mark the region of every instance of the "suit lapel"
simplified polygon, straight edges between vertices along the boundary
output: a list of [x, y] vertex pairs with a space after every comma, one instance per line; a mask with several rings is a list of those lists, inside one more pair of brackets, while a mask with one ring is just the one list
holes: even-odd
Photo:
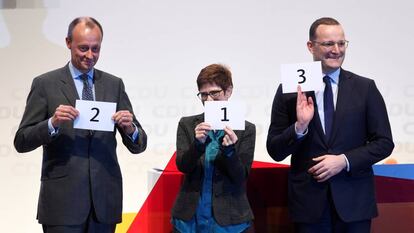
[[[204, 121], [204, 113], [197, 115], [194, 117], [193, 126], [190, 128], [191, 132], [190, 130], [191, 134], [191, 137], [195, 139], [193, 140], [198, 140], [196, 139], [195, 138], [195, 134], [194, 130], [196, 126]], [[205, 156], [203, 153], [202, 158], [201, 160], [200, 158], [200, 161], [203, 167], [204, 167], [204, 160]]]
[[75, 100], [79, 98], [71, 73], [70, 73], [68, 65], [67, 65], [63, 68], [62, 69], [62, 75], [60, 75], [61, 86], [60, 88], [62, 92], [70, 104], [70, 105], [75, 106]]
[[334, 140], [342, 121], [341, 119], [344, 115], [345, 111], [347, 103], [348, 96], [352, 95], [353, 91], [351, 79], [351, 75], [346, 71], [342, 69], [339, 78], [338, 89], [338, 93], [333, 123], [332, 132], [329, 142], [330, 143]]
[[[75, 106], [75, 103], [76, 99], [81, 99], [78, 95], [74, 81], [69, 69], [68, 65], [66, 65], [62, 70], [62, 74], [60, 78], [62, 84], [61, 88], [60, 88], [64, 95], [72, 106]], [[95, 100], [99, 101], [103, 101], [104, 99], [104, 91], [105, 93], [102, 77], [102, 73], [98, 70], [95, 69], [94, 74], [95, 99]]]
[[322, 138], [322, 142], [323, 140], [327, 144], [326, 139], [322, 126], [319, 114], [318, 108], [314, 91], [306, 93], [307, 97], [312, 97], [314, 104], [314, 116], [312, 122], [311, 120], [311, 124], [313, 124], [313, 128], [317, 131], [318, 135]]
[[96, 69], [95, 68], [94, 74], [94, 78], [95, 96], [95, 100], [98, 101], [104, 101], [104, 94], [105, 92], [102, 77], [102, 72]]

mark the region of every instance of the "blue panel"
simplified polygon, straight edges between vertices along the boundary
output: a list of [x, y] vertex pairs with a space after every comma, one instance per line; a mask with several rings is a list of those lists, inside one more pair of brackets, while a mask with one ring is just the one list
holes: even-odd
[[382, 176], [397, 178], [414, 180], [414, 164], [394, 164], [390, 165], [389, 164], [385, 165], [375, 165], [373, 166], [375, 175]]

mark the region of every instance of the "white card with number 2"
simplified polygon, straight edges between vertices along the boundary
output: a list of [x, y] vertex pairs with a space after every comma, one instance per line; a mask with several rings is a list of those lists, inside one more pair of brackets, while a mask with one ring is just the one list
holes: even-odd
[[75, 108], [79, 111], [79, 116], [75, 119], [74, 124], [74, 128], [80, 129], [84, 129], [102, 131], [114, 131], [114, 122], [112, 119], [113, 114], [115, 114], [116, 110], [116, 103], [108, 102], [92, 101], [80, 100], [76, 100]]

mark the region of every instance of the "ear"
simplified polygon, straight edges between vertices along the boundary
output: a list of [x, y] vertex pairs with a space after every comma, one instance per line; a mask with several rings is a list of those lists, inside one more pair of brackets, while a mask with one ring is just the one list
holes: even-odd
[[307, 42], [307, 47], [309, 51], [313, 54], [314, 53], [313, 50], [314, 49], [313, 45], [314, 44], [310, 41]]
[[66, 44], [68, 49], [71, 49], [71, 40], [67, 37], [65, 38]]

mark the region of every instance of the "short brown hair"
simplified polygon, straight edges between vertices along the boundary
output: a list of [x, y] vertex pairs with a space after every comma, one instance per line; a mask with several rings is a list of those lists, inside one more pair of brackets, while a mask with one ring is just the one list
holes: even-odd
[[225, 91], [230, 87], [233, 87], [232, 79], [232, 75], [230, 71], [226, 66], [219, 64], [212, 64], [200, 70], [200, 73], [197, 78], [197, 85], [199, 90], [203, 85], [208, 84], [215, 84], [219, 86]]
[[318, 27], [318, 26], [323, 25], [340, 25], [340, 24], [336, 19], [328, 17], [322, 17], [324, 18], [320, 18], [313, 22], [309, 30], [309, 39], [310, 41], [314, 41], [316, 38], [316, 31]]
[[87, 27], [92, 29], [93, 28], [97, 25], [99, 29], [103, 39], [103, 30], [101, 25], [97, 20], [92, 17], [77, 17], [79, 18], [75, 18], [69, 25], [68, 27], [67, 38], [70, 40], [68, 41], [72, 41], [73, 33], [74, 28], [80, 23], [85, 23]]

